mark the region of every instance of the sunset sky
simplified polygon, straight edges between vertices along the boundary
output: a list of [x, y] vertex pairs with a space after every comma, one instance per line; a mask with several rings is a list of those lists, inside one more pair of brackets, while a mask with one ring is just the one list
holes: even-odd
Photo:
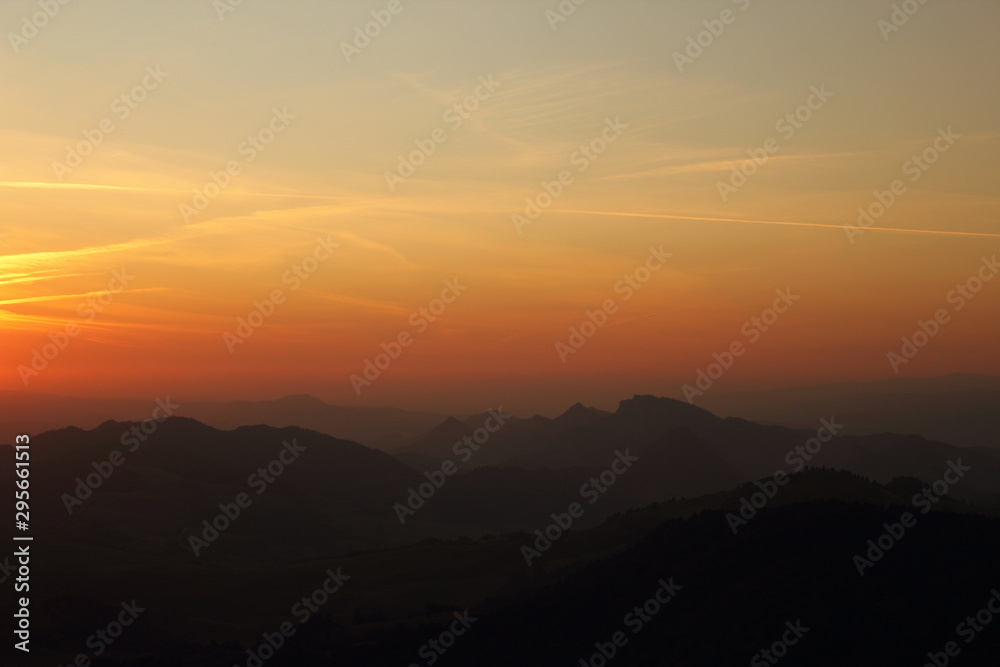
[[[712, 392], [961, 372], [1000, 373], [996, 342], [1000, 279], [989, 281], [959, 311], [948, 295], [1000, 251], [999, 4], [985, 1], [928, 2], [895, 31], [885, 32], [893, 2], [655, 2], [590, 0], [557, 23], [558, 1], [473, 2], [423, 0], [331, 2], [245, 0], [220, 16], [219, 1], [95, 2], [69, 2], [27, 39], [37, 2], [2, 2], [0, 141], [0, 388], [72, 395], [263, 399], [306, 392], [337, 404], [478, 411], [499, 405], [529, 413], [558, 411], [577, 401], [607, 407], [636, 392], [673, 396], [736, 340], [747, 350], [713, 386]], [[886, 357], [940, 308], [950, 316], [935, 337], [896, 373]], [[556, 346], [609, 298], [617, 309], [583, 347], [561, 360]], [[906, 187], [874, 227], [850, 239], [844, 228], [897, 179]], [[413, 340], [359, 395], [350, 379], [403, 331]], [[772, 305], [780, 288], [800, 297], [756, 342], [742, 332], [745, 323]], [[725, 201], [717, 186], [771, 138], [778, 149]], [[237, 345], [223, 338], [277, 289], [284, 300], [253, 334]], [[555, 201], [519, 231], [513, 218], [565, 171], [572, 178]], [[647, 263], [651, 247], [671, 255], [629, 299], [615, 284]], [[19, 369], [70, 324], [80, 330], [36, 376]], [[454, 279], [466, 288], [424, 329], [410, 313], [427, 308]], [[386, 183], [417, 142], [436, 146], [409, 178]], [[677, 57], [706, 26], [724, 27], [702, 53], [679, 68]], [[374, 13], [392, 18], [364, 48], [346, 49]], [[815, 107], [791, 134], [781, 120], [811, 99]], [[212, 174], [231, 183], [197, 211]], [[907, 162], [927, 148], [937, 160], [924, 171]], [[285, 273], [320, 255], [306, 281]], [[82, 145], [87, 155], [67, 171], [67, 150]], [[577, 152], [603, 134], [603, 154]], [[267, 128], [258, 149], [243, 143]], [[812, 90], [833, 93], [820, 104]]]

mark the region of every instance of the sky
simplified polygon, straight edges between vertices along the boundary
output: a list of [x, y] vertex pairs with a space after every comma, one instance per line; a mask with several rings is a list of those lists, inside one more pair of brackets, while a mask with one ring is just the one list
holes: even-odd
[[[547, 414], [579, 401], [608, 408], [637, 392], [685, 398], [685, 386], [705, 393], [961, 372], [1000, 373], [995, 345], [1000, 283], [990, 262], [1000, 247], [998, 86], [1000, 4], [967, 0], [907, 5], [912, 15], [886, 1], [536, 2], [219, 0], [11, 2], [0, 5], [0, 85], [0, 390], [111, 397], [166, 396], [229, 401], [309, 393], [334, 403], [477, 412], [496, 405]], [[877, 213], [861, 227], [858, 208]]]

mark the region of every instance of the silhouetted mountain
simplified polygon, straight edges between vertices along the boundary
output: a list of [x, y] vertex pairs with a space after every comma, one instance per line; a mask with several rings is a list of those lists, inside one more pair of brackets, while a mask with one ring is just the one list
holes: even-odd
[[845, 434], [863, 435], [887, 432], [919, 435], [925, 438], [962, 446], [1000, 447], [996, 432], [997, 416], [1000, 412], [1000, 377], [971, 374], [955, 374], [936, 378], [900, 378], [876, 382], [855, 382], [796, 388], [723, 394], [709, 393], [697, 401], [718, 414], [736, 416], [764, 423], [773, 423], [796, 427], [807, 427], [821, 414], [835, 414], [845, 422]]
[[[66, 429], [38, 435], [31, 440], [38, 467], [33, 488], [38, 495], [32, 509], [36, 516], [59, 532], [60, 539], [96, 547], [114, 543], [132, 544], [131, 548], [154, 553], [164, 549], [183, 558], [194, 558], [187, 539], [202, 532], [201, 522], [220, 513], [219, 504], [231, 503], [242, 492], [253, 502], [203, 557], [210, 561], [272, 563], [381, 545], [400, 544], [414, 537], [400, 533], [390, 508], [408, 489], [422, 478], [383, 452], [303, 429], [251, 426], [223, 432], [187, 418], [170, 418], [158, 425], [156, 431], [141, 442], [133, 433], [136, 423], [107, 422], [92, 430]], [[274, 539], [247, 551], [246, 535], [267, 532]], [[319, 528], [299, 536], [300, 521]], [[107, 462], [115, 450], [124, 461], [116, 467]], [[80, 481], [89, 477], [100, 482], [92, 491]], [[104, 481], [98, 469], [109, 473]]]
[[216, 428], [229, 429], [248, 424], [264, 424], [277, 427], [295, 426], [366, 444], [378, 442], [385, 444], [396, 441], [407, 441], [441, 421], [443, 416], [433, 413], [413, 412], [392, 408], [349, 407], [333, 406], [313, 397], [303, 395], [287, 397], [272, 401], [216, 403], [193, 403], [181, 407], [179, 414], [193, 417]]
[[[174, 415], [190, 417], [217, 428], [232, 429], [240, 426], [262, 424], [280, 428], [291, 426], [305, 428], [336, 437], [356, 441], [388, 451], [395, 446], [410, 442], [442, 420], [445, 416], [434, 413], [414, 412], [392, 408], [347, 407], [333, 406], [311, 396], [299, 395], [267, 401], [212, 402], [173, 400], [177, 405]], [[156, 400], [128, 400], [79, 398], [20, 392], [0, 392], [0, 400], [6, 415], [0, 423], [0, 442], [12, 442], [15, 434], [40, 432], [71, 426], [89, 430], [109, 418], [123, 421], [149, 419], [157, 405]]]
[[453, 451], [453, 444], [473, 432], [474, 427], [454, 417], [450, 416], [418, 440], [401, 448], [394, 453], [398, 455], [402, 453], [418, 453], [437, 458], [449, 458], [454, 456]]
[[684, 497], [695, 497], [730, 489], [746, 481], [745, 477], [714, 449], [693, 431], [685, 427], [678, 427], [651, 443], [641, 451], [641, 465], [635, 465], [634, 475], [627, 480], [630, 486], [645, 488], [650, 501], [660, 500], [664, 490], [669, 490], [671, 496]]
[[29, 392], [2, 391], [0, 395], [0, 404], [4, 408], [0, 418], [0, 443], [8, 444], [13, 442], [16, 435], [27, 433], [35, 434], [71, 426], [86, 429], [91, 429], [111, 418], [140, 420], [149, 417], [155, 401], [82, 398]]
[[[988, 448], [963, 448], [910, 435], [826, 436], [819, 427], [841, 431], [839, 416], [825, 416], [807, 431], [726, 418], [672, 399], [636, 395], [610, 414], [576, 404], [557, 418], [511, 419], [463, 458], [452, 447], [480, 428], [487, 415], [437, 421], [399, 457], [415, 457], [409, 466], [381, 451], [304, 428], [251, 425], [223, 431], [182, 416], [146, 423], [106, 421], [91, 429], [65, 428], [32, 437], [31, 515], [38, 552], [32, 563], [41, 653], [57, 664], [85, 640], [79, 614], [104, 614], [137, 595], [155, 610], [114, 653], [120, 664], [246, 664], [246, 650], [287, 619], [295, 599], [316, 589], [328, 572], [342, 566], [353, 579], [334, 603], [313, 618], [271, 664], [296, 665], [337, 658], [358, 664], [404, 664], [457, 610], [474, 609], [484, 622], [440, 664], [509, 664], [524, 651], [523, 665], [577, 660], [611, 628], [602, 612], [624, 601], [611, 588], [635, 593], [654, 569], [691, 581], [691, 603], [678, 596], [676, 631], [651, 632], [631, 643], [615, 664], [657, 664], [654, 654], [691, 665], [745, 662], [764, 646], [794, 601], [830, 598], [834, 610], [808, 610], [838, 632], [859, 630], [856, 622], [837, 619], [864, 605], [864, 591], [851, 578], [851, 556], [879, 534], [881, 524], [910, 510], [920, 521], [892, 557], [918, 544], [935, 545], [936, 552], [901, 559], [907, 576], [945, 565], [944, 547], [962, 547], [962, 587], [983, 574], [987, 558], [968, 549], [993, 549], [1000, 482], [1000, 451]], [[907, 592], [893, 572], [876, 601], [859, 615], [877, 629], [880, 615], [924, 603], [923, 592]], [[901, 635], [858, 634], [881, 658], [903, 648]], [[945, 479], [947, 484], [925, 518], [915, 503], [929, 483]], [[723, 606], [725, 634], [709, 643], [704, 615]], [[10, 446], [0, 448], [0, 485], [12, 488], [14, 468]], [[806, 469], [778, 487], [770, 478], [776, 471], [799, 472], [797, 463], [852, 471]], [[831, 640], [821, 639], [803, 664], [821, 664]], [[508, 635], [516, 638], [478, 661], [468, 657]], [[584, 599], [591, 599], [590, 620], [573, 633]], [[851, 649], [828, 654], [865, 665]], [[558, 617], [543, 634], [540, 624], [548, 613]], [[892, 569], [887, 555], [872, 578]], [[731, 515], [747, 519], [734, 536]], [[529, 568], [524, 548], [540, 548]], [[758, 500], [753, 516], [745, 517], [750, 497]], [[561, 528], [574, 502], [580, 512]], [[291, 404], [316, 407], [311, 398]], [[247, 506], [234, 511], [242, 493]]]
[[[489, 440], [468, 462], [469, 466], [503, 465], [533, 468], [578, 466], [591, 467], [605, 465], [609, 456], [613, 456], [615, 449], [632, 446], [641, 448], [675, 428], [710, 424], [720, 420], [704, 410], [675, 400], [648, 396], [638, 396], [621, 402], [615, 414], [576, 404], [554, 419], [535, 415], [530, 419], [511, 419], [490, 436]], [[407, 446], [403, 451], [441, 458], [450, 456], [451, 446], [466, 433], [457, 427], [439, 434], [430, 434]], [[478, 426], [478, 421], [471, 418], [465, 421], [466, 425]]]
[[556, 422], [578, 426], [596, 423], [604, 417], [608, 416], [610, 413], [592, 407], [588, 407], [578, 402], [573, 405], [555, 419]]
[[[672, 495], [701, 495], [729, 487], [741, 481], [769, 476], [779, 469], [790, 473], [808, 465], [846, 469], [885, 483], [896, 476], [906, 475], [930, 481], [940, 478], [950, 461], [960, 458], [972, 469], [955, 491], [960, 497], [980, 497], [1000, 487], [1000, 451], [982, 448], [963, 448], [914, 436], [879, 434], [863, 436], [844, 436], [847, 421], [834, 414], [820, 414], [809, 430], [759, 424], [738, 418], [720, 418], [705, 410], [674, 399], [639, 395], [622, 401], [614, 414], [575, 406], [553, 420], [538, 416], [504, 425], [468, 461], [459, 463], [460, 470], [484, 466], [518, 467], [528, 469], [604, 469], [619, 450], [627, 449], [641, 458], [654, 443], [662, 450], [648, 470], [656, 470], [662, 483], [659, 490]], [[399, 459], [418, 470], [430, 470], [440, 465], [440, 459], [455, 459], [450, 449], [465, 432], [462, 422], [454, 420], [404, 449], [407, 455]], [[638, 497], [653, 498], [636, 491]]]

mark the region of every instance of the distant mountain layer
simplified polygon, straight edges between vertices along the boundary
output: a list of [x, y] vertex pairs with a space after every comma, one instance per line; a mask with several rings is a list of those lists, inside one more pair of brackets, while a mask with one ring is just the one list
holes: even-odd
[[[881, 433], [911, 434], [955, 445], [1000, 448], [997, 425], [1000, 420], [1000, 377], [965, 374], [933, 378], [906, 378], [875, 382], [844, 383], [810, 387], [726, 394], [709, 392], [696, 403], [718, 415], [739, 417], [763, 424], [777, 424], [799, 428], [813, 428], [820, 417], [835, 415], [844, 425], [844, 435], [865, 435]], [[297, 426], [391, 452], [399, 450], [418, 455], [411, 462], [428, 453], [442, 458], [453, 444], [431, 431], [446, 422], [446, 414], [396, 409], [334, 406], [311, 396], [300, 395], [265, 401], [195, 402], [182, 401], [174, 414], [189, 417], [220, 429], [259, 424], [277, 427]], [[15, 434], [40, 432], [69, 426], [90, 429], [107, 420], [141, 420], [150, 417], [157, 405], [156, 400], [122, 400], [75, 398], [23, 392], [0, 392], [0, 442], [11, 442]], [[577, 404], [554, 420], [537, 415], [506, 431], [518, 430], [521, 454], [534, 457], [540, 444], [533, 439], [533, 426], [558, 421], [568, 430], [584, 431], [591, 424], [599, 424], [609, 413]], [[461, 420], [469, 431], [482, 426], [483, 416]], [[439, 451], [431, 452], [417, 441], [436, 438]], [[507, 459], [514, 458], [514, 448], [508, 447]], [[478, 461], [496, 461], [487, 454]]]
[[845, 423], [845, 433], [859, 435], [888, 432], [919, 435], [926, 438], [963, 446], [979, 446], [1000, 448], [1000, 378], [992, 376], [958, 374], [937, 378], [903, 378], [878, 382], [829, 384], [820, 386], [724, 394], [709, 393], [696, 401], [719, 415], [736, 416], [763, 423], [773, 423], [800, 427], [812, 424], [819, 416], [834, 414]]
[[[331, 405], [311, 396], [298, 395], [268, 401], [190, 402], [173, 400], [169, 404], [174, 415], [190, 417], [217, 428], [232, 429], [241, 426], [262, 424], [275, 427], [295, 426], [358, 442], [388, 451], [413, 440], [444, 419], [442, 414], [409, 411], [392, 408], [346, 407]], [[167, 404], [167, 396], [160, 400], [128, 400], [79, 398], [19, 392], [0, 392], [0, 442], [11, 442], [17, 433], [35, 433], [71, 426], [89, 430], [110, 419], [139, 421], [151, 417], [159, 406]], [[161, 407], [156, 416], [164, 414]]]
[[629, 478], [638, 485], [646, 474], [655, 477], [659, 490], [688, 497], [724, 490], [742, 481], [767, 477], [779, 470], [792, 474], [808, 466], [824, 466], [851, 471], [884, 483], [900, 475], [931, 481], [939, 479], [949, 467], [948, 462], [960, 459], [971, 469], [951, 492], [960, 497], [980, 497], [996, 493], [1000, 486], [1000, 448], [964, 448], [911, 435], [884, 433], [869, 435], [846, 435], [848, 420], [834, 413], [818, 413], [808, 429], [764, 425], [737, 418], [720, 418], [703, 409], [681, 401], [650, 396], [636, 396], [621, 402], [614, 414], [576, 406], [555, 419], [537, 417], [507, 422], [469, 455], [455, 456], [455, 451], [466, 452], [463, 437], [478, 424], [472, 417], [463, 423], [451, 418], [396, 454], [398, 460], [419, 470], [430, 470], [448, 460], [464, 469], [493, 466], [534, 470], [606, 467], [616, 453], [627, 449], [643, 462]]
[[[32, 511], [64, 541], [96, 547], [112, 542], [130, 543], [184, 559], [191, 558], [190, 537], [240, 493], [248, 493], [254, 504], [201, 558], [223, 565], [262, 565], [404, 544], [423, 538], [534, 530], [575, 501], [587, 509], [575, 526], [595, 526], [614, 513], [674, 498], [692, 498], [729, 491], [746, 482], [821, 466], [846, 470], [886, 484], [902, 476], [928, 483], [947, 478], [948, 497], [993, 503], [1000, 485], [1000, 450], [984, 448], [963, 448], [903, 435], [831, 436], [838, 422], [807, 431], [721, 418], [683, 402], [647, 395], [624, 400], [614, 414], [574, 407], [558, 418], [510, 419], [489, 434], [482, 425], [489, 415], [447, 420], [396, 457], [350, 441], [295, 427], [245, 426], [225, 432], [187, 418], [168, 418], [147, 435], [139, 423], [108, 421], [89, 431], [72, 428], [43, 433], [31, 439], [35, 468]], [[248, 553], [245, 547], [249, 536], [265, 532], [276, 537]], [[454, 446], [468, 438], [479, 448], [456, 456]], [[298, 536], [296, 526], [303, 521], [317, 528]]]

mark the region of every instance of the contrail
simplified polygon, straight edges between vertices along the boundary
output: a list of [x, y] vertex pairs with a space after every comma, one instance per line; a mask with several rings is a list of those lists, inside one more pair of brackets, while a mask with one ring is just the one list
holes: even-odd
[[[45, 189], [82, 190], [102, 190], [189, 194], [188, 190], [110, 185], [75, 183], [0, 181], [0, 188]], [[234, 190], [233, 194], [251, 197], [302, 198], [313, 199], [336, 200], [343, 198], [338, 195], [323, 195], [288, 193], [272, 193], [255, 191], [251, 192]]]
[[148, 188], [142, 188], [123, 186], [88, 184], [66, 183], [36, 182], [15, 182], [1, 181], [0, 187], [13, 188], [54, 189], [89, 189], [116, 190], [137, 190], [141, 191], [148, 190]]
[[[666, 214], [637, 213], [552, 209], [553, 212], [562, 213], [575, 213], [579, 214], [633, 217], [726, 222], [772, 225], [844, 229], [844, 225], [817, 223], [744, 219], [732, 218], [672, 215]], [[917, 229], [873, 227], [854, 227], [866, 231], [879, 231], [920, 234], [1000, 238], [1000, 234], [992, 233], [949, 231]]]

